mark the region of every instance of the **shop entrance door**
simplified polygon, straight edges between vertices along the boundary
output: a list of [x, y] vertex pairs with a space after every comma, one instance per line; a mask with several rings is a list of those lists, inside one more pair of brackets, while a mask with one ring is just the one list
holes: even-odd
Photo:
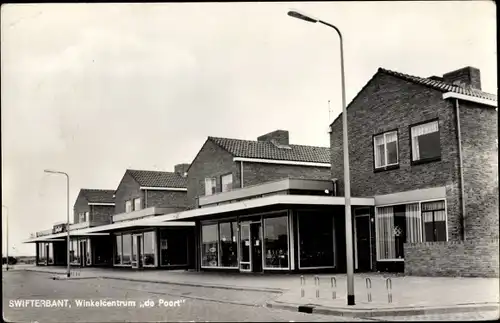
[[366, 272], [371, 270], [371, 227], [370, 214], [355, 216], [355, 251], [356, 255], [355, 260], [355, 269], [359, 272]]
[[262, 242], [261, 221], [257, 222], [245, 222], [241, 223], [240, 230], [240, 271], [245, 272], [262, 272]]
[[142, 233], [137, 235], [133, 235], [132, 254], [132, 267], [135, 268], [142, 268], [143, 266], [143, 260], [142, 262], [143, 254], [142, 248], [143, 244], [143, 237]]

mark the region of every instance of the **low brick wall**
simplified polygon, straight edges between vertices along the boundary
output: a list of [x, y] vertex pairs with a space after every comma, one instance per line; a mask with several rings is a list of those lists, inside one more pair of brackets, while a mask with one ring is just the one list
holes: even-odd
[[452, 276], [475, 277], [499, 277], [499, 239], [483, 239], [481, 240], [414, 243], [407, 243], [404, 245], [405, 261], [405, 274], [419, 276]]

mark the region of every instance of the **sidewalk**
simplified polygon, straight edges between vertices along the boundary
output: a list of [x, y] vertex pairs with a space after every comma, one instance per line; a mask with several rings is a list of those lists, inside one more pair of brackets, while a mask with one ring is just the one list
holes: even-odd
[[[326, 314], [359, 317], [413, 315], [479, 311], [499, 311], [499, 278], [493, 278], [409, 277], [396, 275], [372, 273], [366, 274], [355, 274], [355, 292], [356, 306], [346, 306], [346, 274], [319, 275], [319, 288], [315, 286], [315, 275], [304, 275], [305, 285], [301, 287], [299, 274], [249, 275], [237, 273], [200, 272], [156, 270], [136, 271], [124, 269], [102, 268], [79, 268], [72, 270], [72, 279], [100, 278], [208, 287], [269, 292], [280, 294], [273, 302], [267, 304], [268, 307]], [[66, 269], [62, 267], [31, 267], [23, 270], [46, 272], [64, 277]], [[386, 283], [388, 277], [392, 282], [392, 302], [389, 301]], [[371, 278], [371, 302], [368, 301], [366, 278]], [[332, 289], [331, 276], [336, 278], [337, 287]]]

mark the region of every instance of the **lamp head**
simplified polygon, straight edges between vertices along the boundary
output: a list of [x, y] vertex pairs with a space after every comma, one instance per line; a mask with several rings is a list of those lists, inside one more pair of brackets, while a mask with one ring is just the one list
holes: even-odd
[[317, 19], [300, 12], [296, 10], [292, 10], [288, 12], [288, 15], [295, 18], [303, 20], [309, 22], [316, 23], [320, 20]]

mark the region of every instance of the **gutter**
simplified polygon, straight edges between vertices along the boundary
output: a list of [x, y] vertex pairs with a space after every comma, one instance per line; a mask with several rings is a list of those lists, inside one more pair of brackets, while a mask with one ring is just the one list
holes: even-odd
[[243, 160], [241, 160], [240, 163], [240, 187], [243, 188], [244, 186], [244, 181], [243, 183], [244, 178], [243, 173]]
[[475, 97], [467, 95], [455, 93], [456, 92], [448, 92], [443, 94], [442, 98], [445, 99], [453, 98], [458, 100], [459, 99], [467, 101], [486, 105], [494, 107], [498, 107], [498, 102], [493, 100]]
[[462, 215], [461, 219], [462, 225], [461, 232], [464, 241], [466, 239], [465, 220], [466, 215], [465, 198], [466, 200], [464, 187], [463, 166], [463, 160], [462, 143], [460, 123], [460, 115], [459, 102], [458, 98], [455, 98], [456, 122], [457, 131], [458, 137], [458, 151], [459, 159], [460, 181], [461, 201]]

